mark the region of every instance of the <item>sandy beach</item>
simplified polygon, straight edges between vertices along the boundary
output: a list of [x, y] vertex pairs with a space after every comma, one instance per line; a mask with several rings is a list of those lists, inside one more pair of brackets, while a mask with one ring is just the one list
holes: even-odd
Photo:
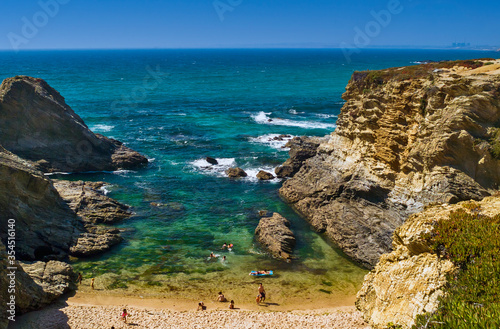
[[[77, 292], [74, 296], [63, 298], [57, 303], [42, 310], [21, 316], [8, 328], [44, 328], [48, 329], [79, 328], [133, 328], [370, 328], [363, 320], [361, 314], [354, 307], [354, 297], [340, 300], [337, 304], [333, 303], [327, 305], [325, 300], [299, 302], [295, 300], [283, 306], [272, 300], [267, 300], [259, 305], [250, 301], [243, 303], [236, 302], [234, 310], [228, 310], [229, 303], [221, 303], [214, 300], [202, 300], [207, 307], [207, 311], [196, 311], [198, 300], [175, 298], [152, 298], [133, 296], [121, 296], [104, 292]], [[124, 307], [130, 315], [126, 324], [121, 320], [120, 316]]]

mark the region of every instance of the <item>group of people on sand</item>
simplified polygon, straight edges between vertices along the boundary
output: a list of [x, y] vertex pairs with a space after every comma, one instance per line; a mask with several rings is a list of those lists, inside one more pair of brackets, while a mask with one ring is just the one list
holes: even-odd
[[[260, 283], [258, 289], [258, 296], [257, 294], [256, 300], [257, 304], [261, 304], [260, 303], [265, 301], [266, 297], [266, 293], [264, 287], [262, 283]], [[217, 298], [217, 302], [226, 302], [228, 301], [224, 294], [220, 291]], [[207, 308], [201, 300], [198, 304], [197, 311], [201, 310], [203, 311], [207, 309]], [[235, 309], [234, 300], [231, 300], [229, 305], [229, 309]]]

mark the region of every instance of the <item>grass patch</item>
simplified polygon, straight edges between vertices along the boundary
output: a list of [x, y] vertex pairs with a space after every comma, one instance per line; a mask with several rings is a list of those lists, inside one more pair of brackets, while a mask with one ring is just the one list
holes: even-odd
[[500, 214], [492, 217], [481, 214], [479, 202], [464, 203], [463, 208], [451, 213], [449, 219], [436, 222], [433, 233], [426, 238], [436, 253], [441, 257], [450, 260], [458, 266], [459, 270], [448, 278], [448, 283], [445, 288], [446, 296], [441, 298], [439, 309], [434, 313], [417, 316], [415, 328], [500, 328], [500, 258], [499, 254], [500, 246]]
[[401, 81], [413, 79], [426, 78], [433, 80], [432, 74], [435, 69], [450, 69], [456, 66], [464, 67], [470, 69], [478, 68], [484, 65], [484, 62], [477, 60], [459, 60], [455, 61], [445, 61], [405, 67], [391, 68], [383, 70], [369, 71], [358, 71], [354, 72], [350, 82], [363, 87], [363, 90], [370, 90], [369, 85], [381, 85], [390, 81]]

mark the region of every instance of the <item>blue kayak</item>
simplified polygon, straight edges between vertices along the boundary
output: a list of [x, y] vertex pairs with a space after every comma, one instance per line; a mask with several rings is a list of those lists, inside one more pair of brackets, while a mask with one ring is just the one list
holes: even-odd
[[[249, 275], [254, 276], [269, 276], [273, 275], [273, 271], [272, 270], [270, 271], [251, 271]], [[264, 272], [266, 273], [261, 273]]]

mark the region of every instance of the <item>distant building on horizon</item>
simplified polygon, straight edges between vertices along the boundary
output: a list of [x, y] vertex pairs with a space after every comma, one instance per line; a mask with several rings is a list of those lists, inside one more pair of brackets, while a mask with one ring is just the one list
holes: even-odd
[[465, 47], [469, 47], [472, 45], [469, 43], [460, 43], [454, 42], [453, 44], [452, 42], [452, 47], [461, 48]]

